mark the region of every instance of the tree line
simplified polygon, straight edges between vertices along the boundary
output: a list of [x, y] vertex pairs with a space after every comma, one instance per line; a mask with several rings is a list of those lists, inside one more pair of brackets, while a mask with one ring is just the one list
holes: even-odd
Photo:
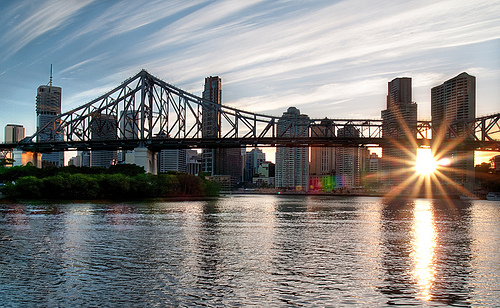
[[218, 185], [201, 177], [183, 173], [172, 172], [157, 175], [146, 174], [143, 168], [135, 165], [116, 165], [109, 168], [81, 167], [70, 166], [57, 168], [56, 167], [38, 168], [29, 165], [9, 168], [0, 168], [0, 183], [4, 183], [1, 190], [5, 196], [13, 198], [34, 199], [130, 199], [189, 196], [200, 197], [218, 195], [219, 189]]

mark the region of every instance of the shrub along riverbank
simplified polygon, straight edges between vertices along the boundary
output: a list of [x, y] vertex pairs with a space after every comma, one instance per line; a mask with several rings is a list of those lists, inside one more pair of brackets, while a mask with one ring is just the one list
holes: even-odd
[[166, 197], [193, 196], [198, 197], [218, 195], [219, 189], [217, 184], [197, 176], [181, 173], [171, 173], [155, 175], [145, 174], [143, 168], [133, 165], [118, 165], [108, 169], [102, 168], [71, 167], [51, 168], [44, 168], [40, 169], [30, 166], [7, 168], [0, 168], [0, 182], [6, 183], [2, 187], [3, 195], [11, 198], [34, 199], [132, 199]]

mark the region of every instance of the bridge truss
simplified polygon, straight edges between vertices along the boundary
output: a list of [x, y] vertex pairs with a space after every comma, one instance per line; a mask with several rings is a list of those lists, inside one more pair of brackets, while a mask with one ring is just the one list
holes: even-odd
[[[382, 120], [362, 119], [306, 119], [283, 121], [281, 117], [258, 114], [227, 106], [214, 103], [182, 90], [142, 70], [110, 91], [84, 105], [60, 115], [35, 133], [18, 144], [2, 144], [0, 148], [6, 149], [15, 147], [36, 152], [45, 152], [71, 150], [122, 149], [131, 149], [143, 146], [155, 151], [168, 148], [214, 148], [254, 146], [358, 146], [362, 145], [391, 146], [396, 142], [382, 136]], [[447, 126], [446, 131], [449, 136], [458, 135], [464, 128], [473, 136], [462, 143], [476, 149], [500, 151], [500, 128], [499, 123], [500, 113], [471, 121]], [[430, 121], [419, 121], [414, 136], [419, 136], [415, 143], [424, 144], [438, 133]], [[215, 123], [214, 130], [217, 134], [206, 134], [203, 122]], [[337, 132], [348, 127], [354, 128], [356, 134], [342, 135]]]

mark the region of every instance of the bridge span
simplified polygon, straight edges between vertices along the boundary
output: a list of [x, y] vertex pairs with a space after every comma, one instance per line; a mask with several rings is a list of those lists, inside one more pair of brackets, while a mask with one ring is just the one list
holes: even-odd
[[[387, 135], [394, 136], [399, 134], [383, 132], [383, 121], [378, 119], [314, 119], [280, 122], [281, 117], [259, 114], [214, 103], [182, 90], [142, 70], [107, 93], [79, 107], [57, 116], [52, 122], [41, 128], [34, 134], [15, 144], [0, 144], [0, 150], [7, 150], [15, 148], [19, 150], [45, 153], [57, 151], [80, 150], [128, 150], [140, 147], [145, 147], [152, 151], [176, 148], [235, 148], [249, 146], [282, 146], [289, 147], [312, 146], [363, 146], [390, 147], [395, 145], [413, 147], [424, 145], [432, 145], [432, 137], [442, 133], [448, 137], [444, 141], [463, 138], [457, 146], [464, 149], [500, 151], [500, 113], [477, 118], [474, 120], [442, 125], [439, 129], [433, 126], [431, 121], [418, 121], [417, 126], [409, 129], [412, 138], [388, 138]], [[210, 138], [204, 138], [204, 119], [216, 124], [217, 136]], [[356, 132], [348, 136], [339, 135], [338, 131], [347, 127]]]

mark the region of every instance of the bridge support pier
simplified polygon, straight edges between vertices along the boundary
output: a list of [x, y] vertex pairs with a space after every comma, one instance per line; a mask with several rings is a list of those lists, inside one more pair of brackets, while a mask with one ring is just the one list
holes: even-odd
[[157, 153], [154, 152], [145, 147], [139, 147], [134, 149], [134, 163], [139, 166], [143, 167], [146, 172], [148, 173], [157, 174]]
[[13, 149], [13, 157], [14, 161], [13, 166], [23, 166], [28, 164], [29, 163], [38, 168], [41, 168], [42, 164], [41, 165], [41, 160], [42, 154], [35, 152], [23, 151], [19, 149]]

